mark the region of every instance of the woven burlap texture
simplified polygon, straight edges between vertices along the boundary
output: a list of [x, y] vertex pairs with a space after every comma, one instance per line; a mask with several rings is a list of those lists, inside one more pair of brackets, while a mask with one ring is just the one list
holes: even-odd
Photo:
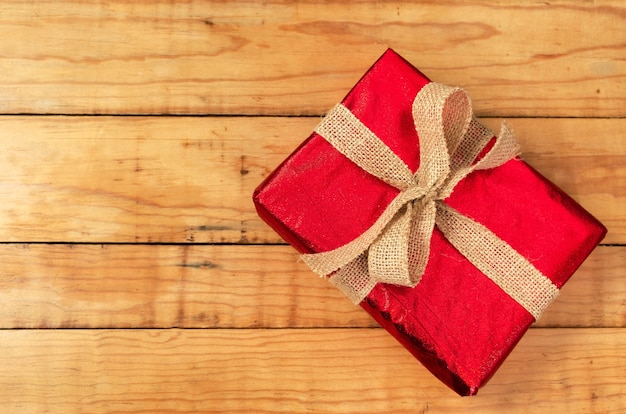
[[504, 124], [492, 148], [478, 162], [474, 161], [495, 135], [478, 122], [473, 113], [470, 98], [464, 90], [432, 82], [421, 88], [413, 103], [412, 114], [419, 139], [420, 163], [415, 174], [387, 145], [342, 104], [337, 104], [314, 130], [335, 148], [362, 169], [401, 191], [371, 227], [351, 242], [332, 251], [302, 255], [303, 261], [315, 272], [323, 276], [331, 275], [330, 281], [355, 303], [361, 302], [378, 282], [412, 287], [416, 286], [424, 272], [430, 255], [430, 240], [435, 225], [439, 228], [449, 242], [476, 267], [537, 319], [558, 294], [558, 288], [530, 262], [508, 244], [483, 225], [463, 215], [443, 202], [451, 194], [458, 182], [475, 170], [496, 168], [518, 155], [519, 147], [511, 132]]

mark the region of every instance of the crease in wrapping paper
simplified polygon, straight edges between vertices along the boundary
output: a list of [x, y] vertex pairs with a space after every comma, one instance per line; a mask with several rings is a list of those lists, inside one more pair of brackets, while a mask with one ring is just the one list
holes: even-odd
[[[532, 316], [461, 256], [435, 228], [431, 241], [431, 251], [424, 275], [415, 289], [378, 283], [360, 305], [443, 382], [461, 395], [474, 394], [494, 373], [533, 321]], [[365, 172], [335, 150], [321, 137], [313, 132], [257, 189], [253, 198], [259, 215], [302, 254], [331, 250], [351, 241], [371, 225], [399, 191]], [[514, 159], [493, 170], [475, 171], [460, 182], [446, 202], [462, 214], [486, 226], [530, 261], [559, 288], [562, 286], [604, 236], [606, 229], [577, 203], [520, 159]], [[341, 102], [364, 123], [414, 172], [419, 163], [419, 146], [410, 111], [411, 102], [417, 93], [430, 80], [390, 49], [372, 66]]]

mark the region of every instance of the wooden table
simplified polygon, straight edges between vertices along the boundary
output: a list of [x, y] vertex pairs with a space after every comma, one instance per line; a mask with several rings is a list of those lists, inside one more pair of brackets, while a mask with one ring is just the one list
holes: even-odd
[[[394, 412], [626, 413], [626, 4], [620, 0], [534, 2], [530, 1], [333, 2], [87, 1], [6, 1], [0, 2], [0, 199], [0, 411], [4, 413], [301, 412], [388, 413]], [[361, 310], [305, 268], [293, 250], [256, 216], [250, 195], [259, 182], [310, 133], [322, 113], [339, 100], [387, 47], [392, 47], [438, 82], [465, 87], [473, 98], [475, 110], [487, 125], [497, 128], [501, 118], [508, 118], [524, 148], [524, 158], [606, 223], [610, 233], [477, 397], [461, 398], [443, 386]]]

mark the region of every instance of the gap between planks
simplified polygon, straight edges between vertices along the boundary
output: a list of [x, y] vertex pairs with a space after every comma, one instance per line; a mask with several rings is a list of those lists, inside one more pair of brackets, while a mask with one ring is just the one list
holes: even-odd
[[413, 412], [422, 408], [430, 413], [467, 411], [525, 413], [533, 406], [548, 411], [608, 413], [623, 411], [626, 361], [621, 348], [626, 338], [626, 329], [533, 329], [523, 338], [499, 370], [477, 397], [461, 398], [441, 384], [384, 331], [379, 329], [219, 330], [51, 330], [0, 331], [0, 364], [3, 374], [0, 382], [7, 391], [0, 402], [1, 409], [23, 412], [80, 412], [85, 406], [93, 413], [192, 412], [273, 412], [277, 413], [324, 412]]
[[[298, 254], [290, 246], [136, 245], [91, 245], [5, 244], [0, 247], [0, 260], [3, 264], [3, 276], [0, 280], [0, 301], [6, 305], [0, 308], [0, 327], [7, 328], [307, 328], [332, 327], [374, 327], [378, 325], [359, 307], [354, 305], [328, 282], [315, 276], [298, 259]], [[560, 296], [544, 314], [535, 326], [552, 327], [626, 327], [626, 308], [623, 301], [626, 293], [623, 277], [626, 266], [626, 247], [602, 247], [597, 248], [563, 288]]]
[[[190, 2], [183, 5], [153, 1], [135, 2], [109, 1], [106, 7], [88, 2], [46, 1], [38, 5], [35, 25], [31, 3], [7, 0], [1, 3], [0, 37], [12, 40], [0, 43], [0, 65], [3, 75], [0, 85], [0, 113], [55, 113], [61, 108], [66, 113], [188, 113], [204, 112], [262, 114], [274, 113], [309, 114], [323, 112], [341, 98], [389, 45], [436, 81], [468, 88], [482, 115], [530, 115], [625, 116], [623, 88], [625, 68], [624, 5], [620, 1], [584, 2], [573, 0], [554, 2], [531, 2], [519, 0], [507, 2], [459, 1], [421, 2], [359, 2], [348, 7], [340, 1], [283, 2]], [[71, 16], [58, 12], [71, 9]]]
[[[10, 242], [38, 241], [49, 242], [249, 243], [261, 244], [282, 242], [279, 236], [258, 218], [251, 200], [252, 191], [312, 130], [318, 120], [308, 118], [224, 117], [192, 118], [158, 117], [0, 117], [0, 143], [4, 147], [0, 157], [0, 173], [4, 178], [0, 185], [0, 240]], [[545, 119], [519, 119], [512, 123], [523, 149], [523, 158], [571, 195], [609, 228], [606, 244], [626, 244], [626, 140], [626, 119]], [[499, 128], [497, 119], [488, 119], [484, 122], [493, 129]]]

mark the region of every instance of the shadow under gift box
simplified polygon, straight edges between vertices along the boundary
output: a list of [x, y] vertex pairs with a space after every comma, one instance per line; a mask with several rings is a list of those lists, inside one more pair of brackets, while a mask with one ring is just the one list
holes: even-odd
[[[460, 395], [473, 395], [488, 381], [534, 321], [532, 315], [476, 268], [450, 244], [435, 226], [427, 268], [419, 284], [413, 288], [378, 283], [360, 305], [435, 375]], [[317, 133], [312, 133], [256, 190], [253, 197], [258, 214], [283, 238], [301, 253], [314, 253], [332, 250], [353, 240], [372, 225], [397, 194], [398, 190], [364, 171], [335, 149]], [[516, 158], [494, 169], [475, 171], [460, 182], [445, 203], [485, 226], [519, 252], [560, 289], [606, 234], [604, 226], [561, 190], [520, 159]], [[418, 91], [430, 81], [414, 67], [393, 51], [388, 49], [341, 102], [415, 172], [419, 166], [419, 142], [410, 107]]]

